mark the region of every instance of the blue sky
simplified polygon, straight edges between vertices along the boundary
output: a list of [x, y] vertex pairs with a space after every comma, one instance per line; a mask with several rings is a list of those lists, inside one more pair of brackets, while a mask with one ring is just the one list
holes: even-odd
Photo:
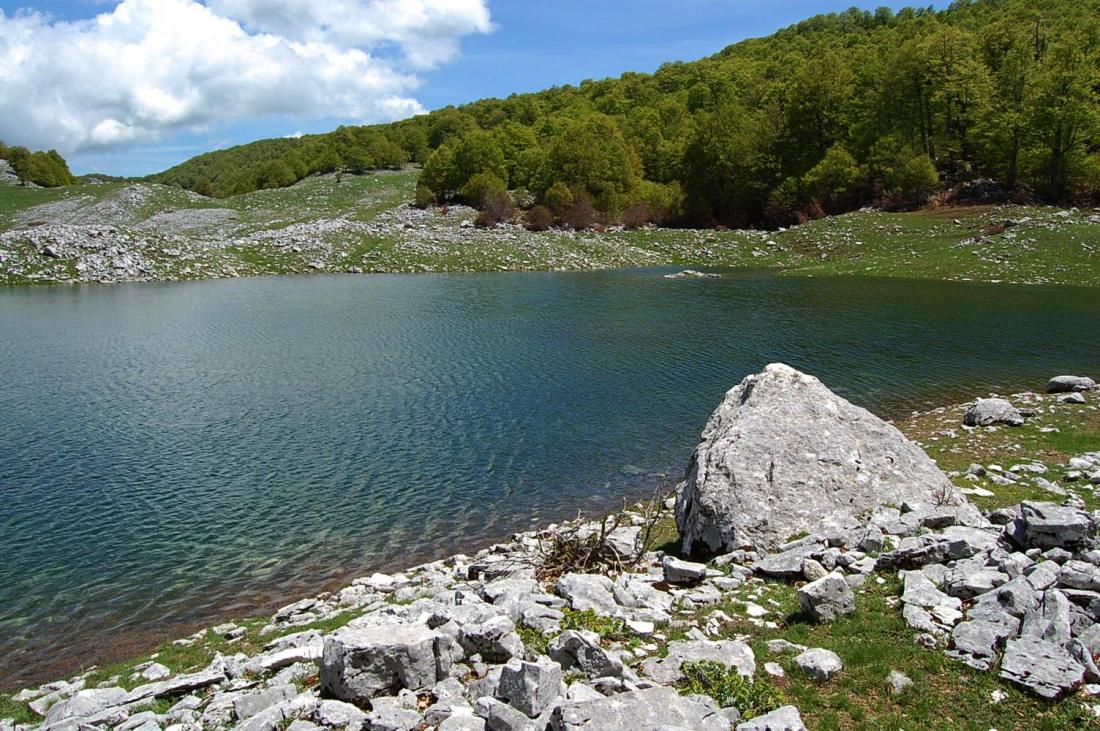
[[[327, 131], [338, 125], [399, 117], [420, 110], [636, 71], [650, 72], [666, 61], [699, 59], [741, 39], [767, 34], [811, 15], [842, 10], [850, 6], [899, 8], [913, 3], [830, 0], [602, 0], [376, 0], [375, 15], [363, 15], [359, 29], [334, 38], [323, 15], [336, 6], [309, 0], [208, 0], [206, 4], [223, 19], [201, 17], [183, 0], [129, 0], [125, 22], [97, 28], [67, 22], [117, 12], [119, 3], [101, 0], [0, 1], [9, 34], [45, 48], [80, 49], [70, 63], [22, 67], [27, 86], [50, 114], [36, 117], [9, 109], [20, 97], [0, 91], [0, 114], [11, 121], [0, 123], [0, 138], [10, 143], [60, 147], [77, 172], [95, 171], [131, 175], [158, 171], [207, 150], [268, 137]], [[322, 43], [332, 55], [312, 67], [340, 68], [355, 49], [367, 50], [372, 59], [355, 61], [347, 73], [374, 79], [369, 87], [306, 73], [283, 56], [248, 58], [256, 46], [236, 42], [237, 63], [263, 69], [286, 63], [284, 81], [275, 73], [254, 82], [233, 66], [194, 71], [195, 59], [211, 55], [201, 44], [223, 32], [231, 34], [238, 22], [249, 34], [272, 33], [294, 41]], [[150, 58], [113, 69], [118, 43], [171, 24], [195, 26], [194, 39], [171, 40], [168, 50], [149, 45]], [[417, 40], [418, 26], [406, 22], [408, 7], [428, 4], [451, 8], [444, 19], [425, 26], [434, 37]], [[315, 8], [317, 15], [281, 24], [271, 19], [288, 1]], [[180, 86], [171, 75], [174, 68], [192, 68], [190, 83]], [[340, 0], [344, 18], [368, 0]], [[158, 17], [167, 4], [185, 15]], [[0, 58], [3, 62], [5, 21], [0, 19]], [[132, 67], [163, 65], [155, 74]], [[486, 5], [492, 28], [485, 23], [482, 5]], [[385, 26], [384, 32], [371, 33], [371, 24]], [[203, 79], [220, 78], [203, 89]], [[28, 9], [41, 14], [27, 20]], [[113, 67], [96, 73], [97, 64]]]

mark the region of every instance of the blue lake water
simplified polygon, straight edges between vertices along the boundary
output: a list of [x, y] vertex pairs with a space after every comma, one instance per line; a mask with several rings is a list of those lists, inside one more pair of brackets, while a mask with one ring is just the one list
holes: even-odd
[[887, 416], [924, 403], [943, 403], [1002, 388], [1038, 387], [1054, 373], [1098, 370], [1100, 307], [1092, 290], [857, 279], [797, 279], [746, 271], [706, 280], [665, 280], [664, 269], [586, 273], [290, 277], [148, 285], [0, 288], [0, 688], [72, 672], [81, 665], [122, 655], [222, 617], [253, 615], [375, 569], [392, 569], [499, 539], [508, 533], [638, 496], [682, 469], [707, 417], [729, 387], [769, 362], [781, 360], [814, 373], [844, 396]]

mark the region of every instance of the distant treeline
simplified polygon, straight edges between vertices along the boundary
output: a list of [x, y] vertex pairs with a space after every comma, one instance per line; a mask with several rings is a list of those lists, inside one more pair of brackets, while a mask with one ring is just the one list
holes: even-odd
[[22, 184], [32, 183], [44, 187], [55, 187], [73, 184], [76, 180], [70, 171], [67, 163], [56, 150], [31, 152], [27, 147], [8, 147], [0, 140], [0, 159], [6, 160], [12, 168]]
[[208, 195], [223, 196], [289, 185], [311, 173], [398, 167], [413, 161], [424, 165], [417, 201], [422, 205], [460, 200], [484, 206], [507, 188], [522, 207], [540, 204], [540, 218], [649, 221], [698, 225], [782, 225], [867, 204], [902, 207], [920, 204], [938, 189], [971, 179], [992, 178], [1007, 190], [1055, 203], [1096, 199], [1100, 183], [1100, 0], [961, 0], [947, 9], [857, 10], [815, 17], [765, 38], [743, 41], [699, 62], [665, 64], [654, 75], [636, 74], [448, 108], [390, 125], [339, 129], [331, 134], [259, 142], [197, 157], [155, 178]]

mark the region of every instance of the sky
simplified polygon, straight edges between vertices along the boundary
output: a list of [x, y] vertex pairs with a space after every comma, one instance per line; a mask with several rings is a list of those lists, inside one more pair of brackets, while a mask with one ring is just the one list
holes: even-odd
[[667, 61], [700, 59], [744, 38], [766, 35], [814, 14], [840, 11], [851, 6], [900, 8], [913, 2], [840, 0], [113, 0], [0, 0], [0, 140], [37, 149], [57, 148], [75, 171], [134, 176], [157, 172], [203, 152], [266, 138], [328, 131], [342, 124], [381, 123], [454, 104], [612, 76], [629, 71], [651, 72]]

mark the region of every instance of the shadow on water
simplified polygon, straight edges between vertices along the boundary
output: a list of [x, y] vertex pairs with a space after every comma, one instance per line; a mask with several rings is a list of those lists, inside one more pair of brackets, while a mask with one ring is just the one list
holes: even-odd
[[733, 272], [720, 279], [667, 280], [660, 269], [578, 273], [279, 278], [86, 288], [41, 287], [0, 289], [0, 556], [0, 687], [54, 676], [221, 617], [255, 614], [372, 569], [405, 566], [584, 511], [595, 512], [648, 492], [660, 477], [679, 474], [707, 417], [727, 389], [768, 362], [783, 361], [813, 373], [849, 399], [887, 416], [997, 390], [1035, 387], [1055, 372], [1096, 371], [1100, 314], [1092, 290], [857, 279], [796, 279], [760, 272]]

